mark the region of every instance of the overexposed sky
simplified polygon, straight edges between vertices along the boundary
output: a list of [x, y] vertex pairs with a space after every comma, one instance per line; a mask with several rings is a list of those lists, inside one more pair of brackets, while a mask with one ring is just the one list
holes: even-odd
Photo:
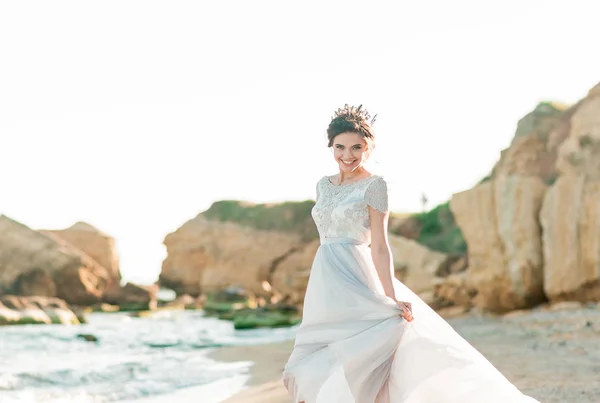
[[574, 103], [600, 80], [597, 25], [600, 6], [588, 0], [432, 1], [246, 1], [0, 1], [0, 212], [36, 229], [66, 227], [81, 219], [116, 237], [125, 279], [147, 283], [156, 280], [164, 254], [163, 237], [219, 199], [238, 199], [259, 202], [313, 199], [315, 183], [322, 175], [336, 173], [336, 166], [325, 142], [325, 130], [334, 110], [346, 103], [363, 105], [377, 115], [378, 145], [372, 170], [385, 175], [392, 186], [391, 206], [398, 211], [420, 210], [420, 193], [425, 192], [432, 205], [446, 200], [454, 193], [468, 188], [486, 175], [512, 138], [517, 121], [543, 99]]

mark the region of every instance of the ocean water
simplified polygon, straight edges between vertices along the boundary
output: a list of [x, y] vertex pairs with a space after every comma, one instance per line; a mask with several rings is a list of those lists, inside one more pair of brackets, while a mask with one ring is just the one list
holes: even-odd
[[[151, 317], [135, 318], [123, 313], [96, 313], [88, 315], [89, 323], [78, 326], [54, 325], [41, 325], [0, 327], [0, 402], [81, 403], [119, 402], [140, 403], [170, 401], [216, 403], [240, 390], [247, 377], [246, 373], [252, 363], [243, 361], [243, 356], [237, 363], [219, 363], [207, 357], [208, 352], [223, 345], [259, 344], [287, 340], [294, 337], [296, 328], [263, 329], [235, 331], [231, 322], [205, 317], [201, 311], [162, 311]], [[90, 334], [98, 338], [98, 342], [89, 342], [77, 336], [80, 334]]]

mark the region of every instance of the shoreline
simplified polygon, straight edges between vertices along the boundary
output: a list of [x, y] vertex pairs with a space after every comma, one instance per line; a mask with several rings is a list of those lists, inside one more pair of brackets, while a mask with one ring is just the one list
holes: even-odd
[[289, 403], [290, 399], [281, 381], [281, 374], [294, 344], [293, 340], [260, 345], [223, 347], [210, 353], [208, 357], [214, 360], [223, 362], [250, 361], [254, 363], [249, 369], [249, 377], [243, 390], [231, 397], [223, 401], [223, 403]]
[[177, 390], [171, 393], [164, 394], [143, 398], [137, 398], [129, 400], [119, 401], [119, 403], [156, 403], [183, 402], [195, 402], [200, 401], [214, 403], [219, 399], [218, 401], [223, 401], [223, 399], [227, 399], [236, 394], [244, 388], [249, 379], [249, 375], [237, 375], [230, 378], [221, 379], [208, 384], [197, 386], [193, 386]]
[[[597, 347], [600, 343], [600, 304], [584, 306], [567, 303], [529, 311], [515, 311], [503, 316], [480, 315], [474, 314], [446, 320], [479, 351], [511, 382], [525, 394], [533, 397], [543, 403], [562, 403], [566, 402], [593, 403], [600, 401], [600, 385], [597, 381], [597, 364], [600, 360], [600, 351]], [[221, 403], [290, 403], [290, 399], [281, 381], [281, 373], [293, 347], [293, 340], [283, 342], [250, 346], [225, 347], [210, 353], [210, 359], [223, 362], [250, 361], [254, 363], [249, 369], [249, 378], [242, 391], [227, 399]]]

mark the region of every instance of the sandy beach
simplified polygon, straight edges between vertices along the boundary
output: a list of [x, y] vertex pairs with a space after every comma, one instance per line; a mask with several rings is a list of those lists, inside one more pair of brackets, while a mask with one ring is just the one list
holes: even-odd
[[[532, 311], [517, 311], [504, 316], [470, 315], [449, 320], [453, 327], [489, 359], [505, 376], [525, 393], [544, 403], [599, 403], [600, 397], [600, 305], [594, 304], [584, 306], [574, 303], [565, 303]], [[224, 402], [229, 403], [290, 403], [289, 399], [280, 381], [281, 372], [293, 345], [291, 341], [277, 344], [224, 348], [212, 354], [213, 359], [221, 361], [252, 361], [256, 364], [250, 369], [250, 378], [244, 391]]]
[[293, 346], [293, 341], [288, 341], [279, 343], [256, 346], [244, 346], [225, 348], [219, 350], [211, 354], [211, 358], [220, 361], [224, 361], [228, 362], [241, 360], [254, 362], [254, 364], [250, 369], [250, 377], [247, 385], [249, 388], [230, 399], [226, 400], [227, 403], [288, 403], [289, 399], [285, 390], [282, 386], [280, 379], [283, 368], [288, 358]]

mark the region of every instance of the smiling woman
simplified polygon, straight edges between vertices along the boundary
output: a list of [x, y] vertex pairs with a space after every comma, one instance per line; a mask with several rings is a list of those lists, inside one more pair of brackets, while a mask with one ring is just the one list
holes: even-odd
[[340, 169], [340, 173], [339, 177], [332, 179], [332, 183], [337, 184], [359, 180], [370, 175], [363, 169], [364, 165], [374, 149], [375, 145], [375, 139], [372, 129], [372, 125], [375, 121], [375, 117], [371, 119], [371, 117], [367, 110], [362, 108], [362, 105], [355, 107], [346, 106], [342, 109], [338, 109], [327, 130], [328, 142], [328, 146], [332, 147], [335, 159], [338, 163]]
[[393, 276], [393, 260], [387, 236], [387, 225], [389, 217], [388, 186], [383, 177], [369, 173], [363, 166], [374, 147], [373, 120], [365, 109], [346, 106], [336, 112], [327, 130], [329, 145], [339, 166], [339, 174], [332, 177], [324, 176], [317, 184], [316, 202], [311, 212], [319, 233], [320, 241], [311, 269], [304, 300], [302, 322], [297, 332], [294, 348], [283, 371], [283, 382], [294, 403], [344, 402], [351, 403], [533, 403], [538, 401], [524, 395], [488, 361], [421, 299]]

